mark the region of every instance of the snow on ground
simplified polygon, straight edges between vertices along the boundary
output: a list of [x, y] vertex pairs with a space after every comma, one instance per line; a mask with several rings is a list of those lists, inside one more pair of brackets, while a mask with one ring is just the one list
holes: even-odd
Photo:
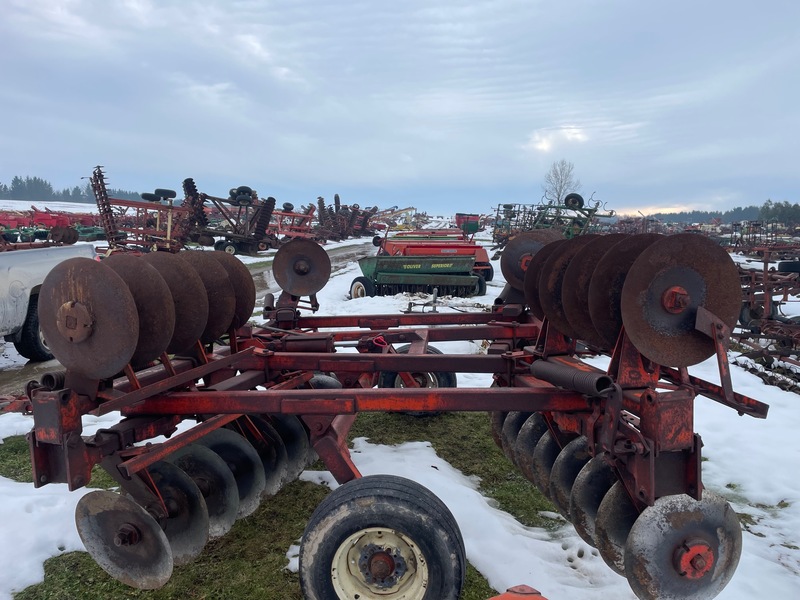
[[[704, 437], [703, 477], [707, 487], [726, 497], [738, 512], [750, 514], [752, 523], [743, 534], [744, 548], [739, 567], [728, 587], [717, 597], [722, 600], [750, 600], [756, 596], [779, 600], [800, 599], [800, 457], [800, 446], [793, 440], [800, 428], [800, 397], [763, 384], [760, 379], [735, 366], [731, 368], [735, 390], [770, 404], [769, 417], [763, 421], [737, 415], [734, 411], [700, 396], [696, 401], [695, 429]], [[552, 600], [634, 600], [626, 581], [612, 572], [593, 549], [582, 541], [567, 522], [555, 532], [523, 526], [478, 493], [479, 480], [462, 475], [437, 456], [428, 443], [413, 442], [393, 447], [375, 445], [358, 438], [352, 457], [363, 474], [388, 472], [416, 480], [441, 497], [454, 514], [464, 535], [468, 558], [497, 591], [521, 583], [531, 584]], [[0, 477], [0, 537], [0, 600], [10, 599], [12, 593], [42, 579], [45, 558], [82, 547], [73, 522], [74, 507], [83, 492], [68, 492], [65, 485], [51, 485], [38, 489]], [[355, 262], [336, 274], [318, 296], [322, 308], [319, 314], [358, 314], [395, 313], [408, 307], [408, 302], [424, 302], [427, 298], [396, 297], [348, 299], [350, 282], [360, 273]], [[467, 299], [443, 298], [438, 311], [473, 309], [478, 304], [490, 305], [504, 285], [498, 264], [484, 297]], [[19, 415], [0, 415], [0, 439], [28, 432], [32, 419]], [[487, 387], [491, 378], [484, 374], [458, 374], [460, 387]], [[718, 380], [713, 358], [690, 369], [693, 374], [711, 381]], [[305, 472], [301, 478], [335, 486], [329, 473]], [[457, 342], [446, 350], [479, 353], [479, 343]], [[96, 419], [83, 418], [89, 434], [97, 426], [108, 426], [109, 414], [99, 425]], [[295, 568], [297, 547], [288, 548], [289, 565]], [[604, 367], [605, 359], [597, 358], [594, 363]]]
[[31, 210], [34, 206], [43, 211], [46, 209], [55, 212], [96, 213], [97, 211], [97, 205], [93, 203], [53, 202], [49, 201], [43, 202], [31, 202], [25, 201], [0, 199], [0, 210], [18, 211], [22, 212]]

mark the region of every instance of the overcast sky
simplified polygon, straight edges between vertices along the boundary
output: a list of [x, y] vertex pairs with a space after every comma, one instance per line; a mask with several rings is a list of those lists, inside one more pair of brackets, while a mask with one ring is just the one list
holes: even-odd
[[584, 193], [621, 212], [690, 208], [724, 209], [772, 200], [797, 202], [800, 179], [800, 1], [786, 1], [501, 0], [489, 1], [201, 0], [0, 0], [0, 182], [9, 183], [13, 175], [38, 175], [60, 188], [75, 185], [98, 163], [106, 166], [111, 187], [144, 191], [159, 187], [178, 188], [185, 177], [194, 177], [200, 190], [218, 196], [243, 183], [295, 206], [340, 193], [343, 204], [413, 207], [430, 212], [491, 212], [503, 202], [537, 203], [544, 176], [552, 163], [563, 158], [573, 163]]

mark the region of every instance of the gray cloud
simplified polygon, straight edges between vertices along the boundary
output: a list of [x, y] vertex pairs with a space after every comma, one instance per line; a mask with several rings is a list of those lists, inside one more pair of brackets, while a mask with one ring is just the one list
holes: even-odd
[[367, 2], [294, 1], [0, 0], [4, 17], [0, 23], [0, 109], [4, 117], [0, 142], [0, 181], [27, 174], [48, 177], [57, 187], [73, 185], [96, 164], [105, 164], [114, 187], [144, 190], [178, 183], [191, 175], [205, 191], [216, 194], [243, 183], [296, 205], [339, 191], [347, 202], [412, 205], [435, 212], [487, 211], [501, 202], [536, 202], [543, 177], [553, 160], [572, 160], [585, 190], [619, 211], [679, 205], [719, 208], [797, 198], [797, 78], [792, 75], [800, 53], [795, 30], [800, 4], [776, 1], [756, 6], [741, 0], [721, 3], [573, 0], [557, 3], [530, 0]]

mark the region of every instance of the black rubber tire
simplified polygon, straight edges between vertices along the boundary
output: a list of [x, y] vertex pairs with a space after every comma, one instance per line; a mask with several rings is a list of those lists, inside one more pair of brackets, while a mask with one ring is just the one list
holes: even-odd
[[159, 188], [154, 190], [154, 194], [159, 197], [167, 199], [173, 199], [177, 197], [176, 191], [169, 189], [165, 189]]
[[476, 266], [485, 267], [475, 272], [482, 276], [485, 282], [489, 282], [493, 280], [494, 276], [494, 269], [491, 263], [481, 262], [476, 264]]
[[368, 277], [359, 276], [354, 279], [350, 287], [350, 298], [374, 297], [376, 294], [375, 284]]
[[743, 302], [739, 316], [739, 322], [742, 327], [749, 328], [754, 333], [760, 333], [759, 322], [763, 319], [775, 319], [778, 315], [777, 301], [772, 301], [770, 313], [767, 317], [765, 313], [763, 304], [758, 304], [752, 309], [748, 302]]
[[227, 243], [223, 240], [218, 240], [214, 242], [213, 246], [214, 250], [219, 251], [223, 251], [225, 243]]
[[294, 209], [294, 205], [291, 203], [287, 202], [282, 205], [283, 212], [292, 212]]
[[[413, 550], [408, 545], [403, 549], [423, 556], [428, 575], [427, 586], [415, 587], [416, 593], [403, 597], [411, 600], [457, 600], [463, 588], [467, 565], [462, 535], [452, 514], [443, 502], [426, 488], [413, 481], [392, 475], [372, 475], [346, 483], [328, 495], [313, 513], [304, 531], [300, 549], [300, 581], [303, 597], [309, 600], [336, 600], [340, 597], [336, 591], [332, 570], [336, 558], [350, 538], [360, 532], [374, 528], [384, 530], [397, 540], [402, 535], [413, 543]], [[364, 584], [363, 591], [356, 596], [366, 600], [391, 597], [384, 588], [379, 595]], [[347, 583], [353, 585], [359, 580], [345, 569], [335, 571], [347, 577]], [[422, 561], [415, 561], [418, 569], [422, 568]]]
[[141, 194], [141, 198], [146, 201], [153, 202], [159, 202], [161, 201], [161, 197], [153, 193], [149, 193], [147, 192]]
[[[436, 379], [436, 386], [426, 386], [429, 387], [452, 388], [457, 387], [457, 377], [455, 372], [435, 372], [429, 374]], [[378, 379], [378, 388], [388, 388], [401, 387], [398, 385], [398, 374], [395, 372], [381, 372]], [[410, 348], [409, 344], [397, 347], [395, 351], [400, 354], [407, 354]], [[435, 347], [429, 345], [426, 351], [427, 354], [444, 354]]]
[[584, 199], [580, 194], [576, 193], [570, 193], [565, 196], [564, 200], [564, 204], [567, 208], [574, 209], [581, 209], [584, 205]]
[[476, 296], [480, 297], [485, 295], [487, 290], [486, 282], [482, 276], [477, 273], [472, 273], [477, 276], [477, 280], [471, 296]]
[[39, 325], [38, 308], [38, 296], [31, 296], [29, 302], [27, 315], [22, 328], [18, 335], [18, 340], [13, 343], [18, 353], [29, 360], [36, 362], [48, 361], [54, 358], [52, 353], [47, 345]]

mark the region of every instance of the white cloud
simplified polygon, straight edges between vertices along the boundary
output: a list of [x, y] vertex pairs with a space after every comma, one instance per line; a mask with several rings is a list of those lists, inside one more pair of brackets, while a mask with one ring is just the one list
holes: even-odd
[[[0, 182], [20, 172], [50, 177], [65, 170], [62, 155], [91, 166], [99, 161], [116, 170], [104, 154], [135, 166], [129, 187], [149, 187], [148, 162], [166, 172], [177, 160], [165, 137], [195, 147], [227, 149], [184, 154], [180, 166], [193, 162], [196, 172], [252, 171], [268, 185], [284, 185], [315, 199], [321, 185], [334, 180], [369, 194], [375, 186], [438, 203], [444, 189], [473, 206], [455, 208], [485, 213], [486, 193], [460, 193], [484, 185], [512, 201], [525, 201], [536, 193], [550, 160], [564, 156], [575, 162], [581, 181], [616, 208], [678, 198], [686, 181], [702, 194], [729, 188], [744, 198], [791, 197], [800, 186], [794, 158], [800, 153], [800, 109], [795, 101], [800, 83], [788, 75], [800, 56], [800, 41], [791, 25], [800, 19], [800, 3], [778, 11], [755, 11], [739, 0], [724, 11], [683, 0], [660, 5], [623, 0], [619, 3], [508, 0], [378, 3], [356, 0], [328, 3], [311, 0], [116, 0], [6, 0], [0, 27], [0, 59], [8, 85], [0, 89], [0, 111], [8, 116], [0, 143]], [[257, 152], [231, 147], [230, 137], [259, 141]]]
[[589, 136], [584, 128], [572, 125], [568, 125], [552, 129], [543, 129], [537, 130], [531, 133], [526, 143], [522, 145], [523, 150], [545, 153], [549, 153], [555, 149], [561, 150], [573, 143], [583, 143], [589, 141]]

